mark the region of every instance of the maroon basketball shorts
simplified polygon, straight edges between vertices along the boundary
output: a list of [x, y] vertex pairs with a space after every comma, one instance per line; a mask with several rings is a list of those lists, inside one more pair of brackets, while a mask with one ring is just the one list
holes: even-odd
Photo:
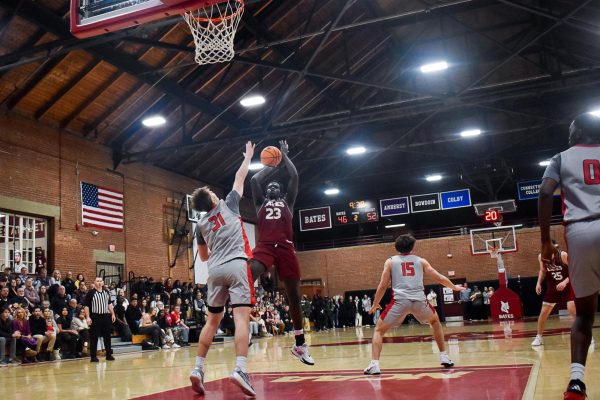
[[300, 280], [300, 269], [295, 250], [292, 246], [288, 245], [260, 243], [252, 250], [253, 258], [263, 264], [268, 268], [275, 266], [280, 279]]
[[554, 287], [548, 285], [547, 290], [544, 296], [543, 303], [552, 305], [564, 303], [575, 300], [575, 295], [572, 288], [571, 284], [568, 284], [563, 291], [559, 291]]

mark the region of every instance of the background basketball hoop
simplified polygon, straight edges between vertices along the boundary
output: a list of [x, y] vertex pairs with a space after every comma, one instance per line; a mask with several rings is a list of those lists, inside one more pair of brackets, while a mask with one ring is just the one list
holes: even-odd
[[184, 15], [185, 20], [189, 26], [194, 39], [196, 49], [195, 56], [195, 61], [200, 65], [231, 61], [234, 56], [234, 41], [236, 32], [244, 10], [244, 4], [243, 0], [229, 0], [223, 3], [211, 4], [193, 11], [186, 11]]

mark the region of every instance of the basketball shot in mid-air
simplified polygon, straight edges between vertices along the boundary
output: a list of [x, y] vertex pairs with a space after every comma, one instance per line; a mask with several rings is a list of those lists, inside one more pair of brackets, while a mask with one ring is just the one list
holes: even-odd
[[372, 307], [369, 311], [370, 315], [380, 308], [380, 303], [387, 289], [391, 285], [393, 293], [393, 298], [381, 315], [376, 325], [372, 341], [372, 358], [370, 363], [364, 371], [364, 375], [377, 375], [381, 374], [379, 362], [383, 343], [383, 338], [388, 330], [402, 323], [407, 315], [412, 314], [420, 323], [429, 323], [432, 329], [434, 337], [440, 353], [440, 364], [447, 368], [455, 365], [446, 352], [443, 329], [434, 307], [426, 300], [422, 278], [426, 275], [438, 283], [455, 291], [462, 291], [463, 287], [452, 283], [449, 279], [436, 271], [424, 258], [411, 254], [417, 240], [412, 235], [400, 235], [395, 242], [395, 248], [398, 254], [386, 260], [380, 282], [376, 292]]

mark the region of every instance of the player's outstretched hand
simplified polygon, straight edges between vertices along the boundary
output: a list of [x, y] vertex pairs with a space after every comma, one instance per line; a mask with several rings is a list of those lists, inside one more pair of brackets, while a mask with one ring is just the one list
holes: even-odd
[[287, 155], [289, 151], [289, 147], [286, 140], [281, 140], [279, 141], [280, 147], [280, 149], [282, 153]]
[[373, 305], [369, 311], [368, 313], [372, 315], [373, 314], [374, 314], [377, 309], [381, 309], [381, 306], [378, 304], [373, 304]]
[[546, 264], [554, 264], [554, 256], [556, 252], [556, 248], [554, 247], [550, 241], [542, 243], [541, 256], [542, 261]]
[[542, 289], [541, 285], [539, 283], [537, 284], [536, 285], [536, 293], [537, 295], [541, 295]]
[[243, 154], [245, 158], [249, 158], [250, 159], [253, 157], [254, 153], [255, 144], [254, 144], [250, 141], [249, 140], [246, 144], [245, 151]]
[[461, 291], [465, 290], [465, 288], [463, 286], [459, 285], [454, 285], [453, 290], [456, 291], [460, 292]]

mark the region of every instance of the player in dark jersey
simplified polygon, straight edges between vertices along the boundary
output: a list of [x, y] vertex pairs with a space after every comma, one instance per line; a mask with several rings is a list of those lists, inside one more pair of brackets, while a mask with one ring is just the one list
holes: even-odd
[[258, 233], [259, 241], [253, 252], [252, 268], [253, 276], [257, 277], [271, 267], [275, 266], [279, 277], [284, 283], [290, 307], [290, 312], [294, 326], [295, 344], [292, 348], [292, 354], [305, 364], [314, 365], [314, 361], [310, 354], [304, 337], [302, 312], [300, 304], [300, 270], [294, 247], [292, 222], [293, 216], [293, 209], [298, 190], [298, 173], [288, 154], [289, 149], [286, 141], [280, 141], [282, 161], [289, 175], [289, 180], [286, 194], [282, 193], [281, 185], [277, 181], [272, 181], [263, 186], [275, 168], [266, 167], [252, 177], [251, 182], [252, 194], [258, 217]]
[[536, 293], [541, 296], [542, 288], [542, 283], [545, 278], [547, 288], [538, 320], [537, 329], [537, 334], [531, 345], [534, 346], [539, 346], [543, 345], [543, 334], [546, 321], [552, 311], [557, 303], [566, 303], [569, 312], [574, 318], [576, 313], [574, 300], [575, 296], [569, 281], [568, 262], [568, 256], [566, 252], [560, 250], [557, 244], [553, 241], [556, 251], [554, 258], [554, 264], [549, 264], [541, 262], [541, 253], [538, 258], [540, 266], [540, 270], [536, 287]]
[[600, 210], [600, 143], [600, 117], [591, 113], [586, 113], [575, 118], [569, 129], [569, 148], [553, 157], [544, 174], [539, 194], [538, 212], [540, 224], [542, 247], [542, 261], [552, 265], [556, 254], [550, 239], [550, 222], [552, 214], [554, 190], [560, 185], [563, 199], [563, 218], [569, 254], [570, 281], [575, 294], [576, 318], [571, 329], [571, 379], [564, 394], [564, 400], [584, 400], [586, 396], [586, 388], [584, 383], [585, 367], [589, 347], [591, 343], [593, 326], [600, 288]]

